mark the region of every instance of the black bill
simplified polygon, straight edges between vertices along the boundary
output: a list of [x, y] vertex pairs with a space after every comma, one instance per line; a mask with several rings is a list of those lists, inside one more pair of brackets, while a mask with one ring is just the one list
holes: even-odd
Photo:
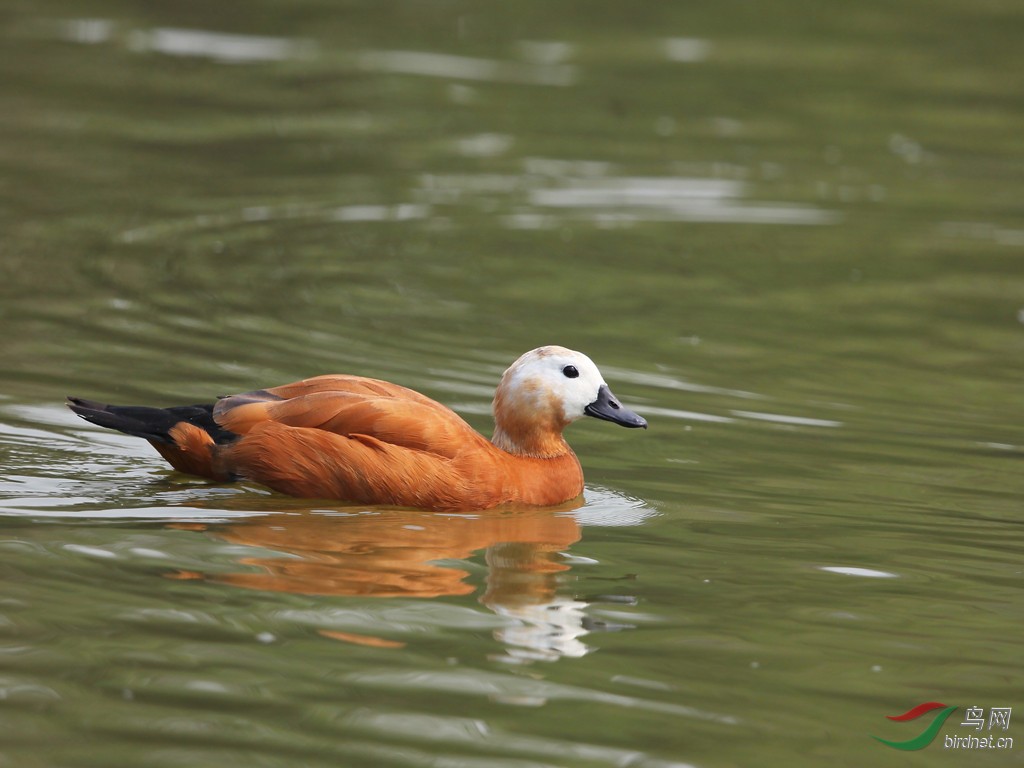
[[598, 399], [584, 408], [585, 414], [599, 419], [610, 421], [628, 428], [647, 428], [648, 424], [645, 419], [621, 405], [606, 384], [602, 384], [598, 391]]

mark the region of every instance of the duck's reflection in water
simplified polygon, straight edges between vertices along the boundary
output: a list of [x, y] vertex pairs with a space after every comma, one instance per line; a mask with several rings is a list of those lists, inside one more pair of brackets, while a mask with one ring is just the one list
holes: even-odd
[[[432, 598], [470, 594], [478, 589], [471, 581], [477, 567], [467, 560], [482, 550], [487, 569], [481, 603], [509, 621], [494, 634], [503, 643], [507, 661], [553, 660], [565, 656], [582, 656], [590, 649], [579, 639], [590, 631], [585, 625], [585, 604], [567, 594], [566, 576], [571, 567], [566, 551], [581, 538], [580, 525], [570, 512], [579, 502], [554, 509], [496, 510], [470, 514], [441, 514], [401, 510], [336, 511], [305, 510], [203, 527], [225, 541], [271, 551], [243, 558], [238, 563], [250, 567], [244, 572], [209, 574], [179, 574], [245, 588], [309, 595], [390, 598]], [[342, 633], [326, 633], [329, 637], [352, 639]], [[372, 644], [376, 638], [363, 638]]]
[[[496, 613], [515, 620], [512, 624], [495, 632], [495, 636], [505, 644], [508, 656], [515, 660], [554, 660], [564, 656], [581, 657], [590, 650], [579, 638], [588, 632], [584, 625], [586, 603], [557, 592], [558, 576], [571, 568], [558, 550], [531, 541], [494, 543], [486, 549], [485, 557], [488, 567], [487, 588], [480, 601]], [[578, 524], [574, 518], [558, 518], [571, 521], [578, 533]]]

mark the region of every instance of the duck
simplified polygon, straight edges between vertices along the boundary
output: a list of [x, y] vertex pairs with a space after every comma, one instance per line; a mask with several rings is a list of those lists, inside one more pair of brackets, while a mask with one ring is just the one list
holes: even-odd
[[584, 490], [583, 467], [562, 434], [568, 425], [586, 416], [631, 428], [648, 428], [646, 420], [620, 403], [589, 356], [552, 344], [524, 353], [504, 371], [494, 394], [492, 409], [495, 426], [489, 441], [450, 408], [412, 389], [383, 380], [348, 374], [322, 375], [279, 386], [217, 398], [215, 403], [168, 407], [119, 406], [68, 396], [68, 408], [90, 423], [147, 440], [175, 470], [219, 482], [251, 481], [283, 494], [355, 504], [446, 511], [475, 511], [510, 505], [547, 508], [579, 498]]

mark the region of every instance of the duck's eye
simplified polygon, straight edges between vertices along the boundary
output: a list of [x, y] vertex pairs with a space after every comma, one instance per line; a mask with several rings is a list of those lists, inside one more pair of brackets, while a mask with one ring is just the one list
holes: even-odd
[[571, 365], [567, 365], [562, 369], [562, 373], [568, 378], [576, 378], [579, 376], [579, 372], [575, 366]]

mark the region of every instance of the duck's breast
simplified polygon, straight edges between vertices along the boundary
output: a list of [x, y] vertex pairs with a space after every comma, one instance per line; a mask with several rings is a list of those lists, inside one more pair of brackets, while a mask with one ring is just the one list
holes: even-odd
[[513, 455], [495, 448], [496, 454], [487, 470], [490, 474], [490, 482], [493, 487], [495, 480], [500, 481], [500, 488], [494, 492], [502, 498], [495, 503], [514, 503], [535, 506], [551, 506], [574, 499], [582, 493], [584, 488], [582, 468], [575, 454], [570, 451], [557, 456], [544, 458]]

